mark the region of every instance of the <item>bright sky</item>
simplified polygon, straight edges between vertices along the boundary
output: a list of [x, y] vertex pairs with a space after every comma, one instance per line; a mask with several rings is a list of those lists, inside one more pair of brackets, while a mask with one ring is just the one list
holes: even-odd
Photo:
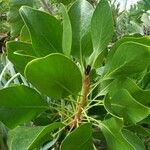
[[[140, 0], [127, 0], [127, 5], [127, 9], [129, 9], [131, 5], [136, 3], [136, 2]], [[124, 8], [125, 2], [126, 0], [117, 0], [117, 2], [120, 2], [120, 9], [122, 10]]]

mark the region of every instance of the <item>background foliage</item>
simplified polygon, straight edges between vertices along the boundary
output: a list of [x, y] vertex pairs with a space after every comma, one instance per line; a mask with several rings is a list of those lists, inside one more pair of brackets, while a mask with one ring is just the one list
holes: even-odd
[[149, 106], [150, 88], [150, 69], [149, 65], [150, 57], [150, 38], [149, 34], [150, 30], [149, 16], [150, 4], [149, 0], [142, 0], [128, 8], [120, 9], [120, 4], [114, 0], [102, 0], [98, 1], [92, 0], [37, 0], [21, 0], [0, 0], [0, 50], [1, 56], [0, 63], [0, 115], [0, 149], [23, 150], [38, 149], [42, 150], [51, 149], [55, 150], [59, 149], [64, 150], [92, 150], [96, 149], [123, 150], [143, 150], [150, 149], [150, 110]]

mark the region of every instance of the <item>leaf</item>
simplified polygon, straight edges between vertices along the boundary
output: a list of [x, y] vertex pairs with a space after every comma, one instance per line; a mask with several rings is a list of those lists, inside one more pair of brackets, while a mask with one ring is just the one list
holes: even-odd
[[50, 133], [58, 129], [63, 127], [64, 125], [62, 123], [56, 122], [46, 126], [29, 127], [21, 126], [9, 131], [9, 149], [14, 150], [20, 149], [21, 147], [21, 150], [32, 150], [36, 148], [39, 148], [43, 143], [48, 141], [51, 140], [50, 137]]
[[[127, 131], [122, 132], [123, 125], [123, 121], [120, 119], [115, 118], [111, 118], [107, 120], [106, 120], [101, 123], [101, 129], [106, 139], [107, 143], [107, 148], [113, 150], [142, 150], [142, 149], [136, 149], [138, 144], [138, 146], [139, 148], [144, 147], [142, 142], [138, 139], [136, 139], [134, 138], [138, 136], [136, 136], [130, 137], [131, 132]], [[130, 134], [127, 138], [126, 136], [128, 136], [126, 134], [127, 132], [130, 133]], [[129, 141], [129, 137], [130, 139]], [[145, 148], [143, 149], [144, 150]]]
[[122, 44], [121, 44], [116, 51], [113, 56], [109, 64], [110, 64], [106, 69], [104, 75], [103, 75], [105, 79], [117, 77], [122, 76], [129, 76], [132, 74], [141, 72], [148, 66], [150, 59], [150, 47], [145, 45], [133, 42], [126, 42]]
[[44, 12], [35, 9], [29, 8], [31, 7], [22, 6], [20, 9], [20, 13], [24, 21], [30, 32], [32, 41], [32, 44], [36, 54], [39, 56], [44, 56], [49, 54], [53, 52], [62, 52], [62, 27], [59, 21], [54, 17]]
[[24, 75], [24, 71], [26, 64], [32, 60], [32, 59], [36, 58], [34, 51], [31, 44], [23, 42], [15, 41], [14, 41], [7, 42], [7, 46], [6, 44], [7, 48], [8, 54], [8, 59], [13, 63], [17, 70], [18, 71], [23, 75]]
[[19, 8], [24, 5], [31, 6], [33, 5], [33, 0], [22, 0], [24, 1], [16, 0], [10, 0], [9, 3], [10, 8], [8, 13], [8, 17], [7, 17], [9, 24], [10, 22], [11, 32], [11, 36], [16, 37], [18, 36], [20, 32], [22, 27], [23, 27], [24, 24], [19, 14]]
[[20, 40], [24, 42], [28, 42], [31, 43], [31, 39], [30, 34], [28, 28], [24, 25], [21, 30], [20, 35]]
[[69, 15], [71, 23], [72, 29], [72, 55], [77, 57], [80, 58], [83, 56], [88, 55], [92, 52], [92, 44], [90, 32], [90, 27], [91, 19], [93, 12], [93, 8], [91, 4], [85, 0], [78, 0], [74, 2], [74, 3], [69, 10]]
[[87, 123], [84, 124], [80, 126], [67, 136], [64, 140], [61, 145], [61, 148], [59, 149], [64, 150], [88, 150], [86, 149], [90, 150], [94, 150], [92, 142], [92, 131], [91, 124]]
[[114, 44], [109, 52], [106, 60], [106, 64], [105, 68], [109, 67], [110, 63], [111, 65], [111, 60], [114, 54], [121, 45], [122, 44], [126, 42], [134, 42], [145, 45], [150, 46], [150, 36], [146, 36], [142, 37], [137, 37], [139, 38], [135, 37], [124, 37], [119, 40], [115, 43]]
[[54, 99], [60, 99], [72, 94], [72, 95], [76, 95], [81, 89], [81, 74], [77, 66], [68, 58], [61, 54], [58, 54], [54, 53], [56, 54], [51, 54], [45, 57], [36, 59], [28, 63], [28, 64], [25, 70], [25, 74], [27, 79], [41, 92]]
[[137, 134], [138, 135], [144, 136], [145, 137], [149, 137], [150, 135], [150, 131], [146, 130], [148, 129], [140, 125], [133, 125], [131, 126], [127, 126], [126, 129], [131, 131]]
[[35, 116], [48, 108], [47, 104], [43, 101], [42, 100], [41, 96], [34, 90], [25, 86], [21, 85], [19, 86], [15, 86], [7, 88], [0, 90], [0, 121], [2, 121], [7, 127], [12, 128], [13, 128], [20, 124], [30, 120], [34, 118]]
[[104, 105], [107, 111], [111, 113], [114, 117], [115, 116], [123, 117], [127, 124], [128, 123], [135, 123], [139, 122], [145, 118], [150, 114], [150, 109], [147, 107], [136, 101], [130, 94], [126, 89], [120, 89], [111, 97], [106, 96], [104, 103]]
[[128, 130], [124, 129], [123, 128], [122, 133], [123, 135], [126, 140], [132, 145], [134, 145], [134, 149], [137, 150], [146, 150], [146, 149], [143, 142], [142, 141], [136, 134]]
[[72, 32], [71, 23], [69, 18], [68, 13], [64, 5], [62, 4], [61, 3], [61, 8], [63, 19], [63, 34], [62, 43], [63, 53], [68, 56], [70, 56], [71, 49], [72, 43]]
[[111, 84], [107, 90], [110, 91], [109, 94], [110, 92], [112, 96], [118, 89], [122, 89], [123, 88], [127, 90], [135, 100], [142, 104], [146, 105], [146, 104], [148, 105], [150, 101], [149, 99], [150, 95], [150, 90], [144, 90], [139, 87], [135, 82], [128, 78], [125, 78], [121, 79], [115, 79]]
[[113, 35], [113, 21], [111, 9], [109, 4], [107, 0], [100, 0], [100, 1], [97, 6], [93, 14], [93, 16], [91, 22], [91, 31], [93, 47], [95, 52], [97, 53], [103, 51], [107, 46], [109, 42], [110, 42]]

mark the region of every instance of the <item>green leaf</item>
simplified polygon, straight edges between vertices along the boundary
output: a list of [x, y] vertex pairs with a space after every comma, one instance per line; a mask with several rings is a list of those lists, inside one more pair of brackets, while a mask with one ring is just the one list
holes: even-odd
[[28, 127], [23, 126], [15, 128], [15, 129], [9, 131], [9, 138], [8, 136], [9, 144], [9, 149], [14, 150], [20, 149], [21, 147], [21, 150], [32, 150], [36, 148], [39, 148], [43, 143], [51, 140], [50, 135], [50, 133], [58, 129], [63, 127], [64, 125], [62, 123], [56, 122], [46, 126]]
[[20, 40], [24, 42], [28, 42], [31, 43], [31, 39], [30, 34], [28, 28], [24, 25], [21, 30], [20, 35]]
[[33, 46], [34, 49], [36, 54], [39, 56], [44, 56], [49, 54], [53, 52], [62, 52], [62, 27], [59, 21], [54, 17], [46, 13], [29, 7], [24, 6], [20, 8], [20, 13], [24, 21], [30, 32]]
[[73, 56], [75, 56], [79, 58], [81, 58], [82, 55], [89, 55], [92, 51], [92, 45], [90, 31], [90, 25], [91, 19], [93, 12], [93, 8], [91, 4], [85, 0], [77, 0], [71, 7], [69, 11], [69, 15], [72, 27], [72, 52]]
[[11, 32], [11, 36], [16, 37], [19, 35], [21, 29], [24, 24], [19, 14], [19, 8], [24, 5], [31, 6], [33, 5], [33, 0], [22, 0], [24, 1], [16, 0], [10, 0], [9, 3], [10, 8], [8, 13], [8, 17], [7, 17], [9, 24], [10, 22]]
[[141, 125], [134, 125], [130, 126], [127, 126], [126, 129], [131, 131], [137, 134], [138, 135], [140, 135], [146, 137], [150, 136], [150, 131], [146, 130], [148, 129], [146, 128]]
[[136, 134], [128, 130], [124, 129], [123, 128], [122, 133], [123, 135], [126, 140], [132, 145], [133, 145], [135, 150], [146, 150], [146, 149], [143, 142], [142, 141]]
[[20, 72], [23, 76], [24, 74], [24, 70], [27, 63], [33, 59], [36, 58], [34, 51], [31, 44], [23, 42], [15, 41], [9, 41], [11, 42], [7, 42], [7, 43], [8, 59], [13, 63], [18, 72]]
[[116, 51], [113, 56], [109, 64], [110, 64], [105, 70], [104, 77], [105, 79], [117, 77], [121, 76], [125, 76], [125, 77], [130, 75], [136, 73], [142, 72], [148, 66], [150, 59], [150, 47], [148, 46], [133, 42], [126, 42], [122, 44], [121, 44]]
[[93, 14], [92, 20], [91, 23], [91, 31], [93, 46], [94, 50], [96, 53], [100, 52], [106, 48], [111, 39], [113, 35], [113, 21], [111, 9], [109, 4], [107, 0], [100, 0], [100, 1], [95, 10]]
[[74, 63], [68, 58], [61, 54], [51, 54], [45, 57], [36, 59], [28, 63], [28, 64], [25, 70], [25, 74], [28, 80], [41, 92], [52, 98], [56, 99], [60, 99], [72, 94], [72, 95], [76, 95], [81, 89], [81, 74], [78, 68], [75, 63]]
[[120, 89], [111, 97], [106, 96], [104, 103], [104, 105], [107, 111], [113, 115], [116, 116], [123, 117], [127, 124], [128, 123], [135, 123], [139, 122], [145, 118], [150, 114], [150, 109], [147, 107], [136, 101], [130, 94], [126, 89]]
[[63, 19], [63, 34], [62, 43], [63, 53], [68, 56], [70, 56], [71, 49], [72, 43], [72, 32], [71, 23], [69, 18], [68, 13], [64, 5], [62, 4], [61, 3], [61, 8]]
[[91, 124], [87, 123], [84, 124], [80, 126], [67, 136], [64, 140], [61, 145], [61, 148], [59, 149], [64, 150], [94, 150], [92, 140], [92, 131]]
[[134, 42], [145, 45], [150, 46], [150, 36], [146, 36], [142, 37], [137, 37], [139, 38], [135, 37], [124, 37], [119, 40], [115, 43], [114, 44], [111, 49], [107, 57], [106, 64], [105, 68], [109, 67], [110, 63], [111, 65], [111, 60], [115, 52], [116, 52], [120, 45], [126, 42]]
[[115, 79], [111, 84], [107, 90], [108, 93], [108, 90], [110, 94], [113, 95], [118, 89], [122, 89], [123, 88], [127, 90], [135, 100], [142, 104], [147, 105], [145, 104], [149, 104], [150, 100], [149, 101], [150, 94], [150, 90], [144, 90], [139, 87], [134, 81], [128, 78], [124, 78], [122, 79]]
[[13, 128], [20, 124], [30, 120], [34, 118], [35, 116], [48, 108], [47, 104], [44, 101], [43, 102], [41, 97], [35, 90], [22, 85], [18, 86], [15, 86], [7, 88], [0, 90], [0, 121], [1, 121], [7, 126], [10, 128]]
[[[135, 139], [135, 137], [137, 138], [137, 136], [134, 135], [132, 138], [131, 136], [131, 132], [127, 131], [127, 130], [123, 132], [122, 131], [123, 125], [123, 121], [120, 119], [115, 118], [111, 118], [107, 120], [106, 120], [101, 123], [101, 129], [106, 139], [107, 143], [107, 148], [111, 150], [136, 150], [134, 149], [138, 150], [142, 150], [142, 149], [136, 149], [138, 145], [138, 148], [144, 148], [143, 150], [144, 150], [145, 149], [143, 145], [143, 144], [139, 139]], [[130, 135], [127, 136], [126, 133], [128, 132]]]

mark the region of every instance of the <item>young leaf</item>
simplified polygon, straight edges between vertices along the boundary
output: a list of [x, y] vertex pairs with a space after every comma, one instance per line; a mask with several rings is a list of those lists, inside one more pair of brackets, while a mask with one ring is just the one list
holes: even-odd
[[[135, 150], [137, 148], [137, 144], [139, 148], [144, 148], [143, 150], [145, 149], [142, 142], [139, 142], [139, 139], [136, 139], [135, 141], [135, 136], [129, 140], [127, 140], [125, 136], [126, 135], [123, 135], [122, 131], [123, 125], [123, 121], [120, 119], [114, 118], [110, 118], [110, 119], [103, 121], [101, 125], [101, 129], [106, 139], [107, 143], [107, 145], [108, 149], [115, 150]], [[143, 149], [138, 149], [141, 150]], [[129, 137], [127, 138], [129, 139]]]
[[8, 58], [14, 65], [18, 72], [20, 72], [23, 76], [24, 74], [24, 70], [27, 63], [33, 59], [36, 58], [34, 51], [31, 44], [17, 41], [9, 41], [11, 42], [7, 42], [7, 44]]
[[65, 138], [61, 145], [61, 148], [59, 149], [64, 150], [94, 150], [92, 140], [92, 131], [91, 124], [87, 123], [82, 125], [76, 129]]
[[136, 101], [130, 94], [126, 89], [121, 89], [116, 92], [113, 97], [108, 97], [106, 96], [104, 103], [104, 105], [107, 111], [111, 113], [111, 114], [115, 116], [123, 117], [126, 122], [129, 123], [135, 123], [139, 122], [145, 118], [150, 114], [150, 109], [147, 107]]
[[20, 9], [20, 13], [24, 21], [30, 32], [33, 46], [34, 49], [36, 54], [39, 56], [44, 56], [49, 54], [53, 52], [62, 52], [62, 27], [59, 21], [54, 17], [44, 12], [30, 8], [31, 7], [22, 6]]
[[93, 14], [92, 20], [91, 23], [91, 31], [93, 46], [95, 53], [100, 52], [104, 50], [110, 41], [113, 35], [113, 21], [111, 9], [109, 4], [107, 0], [100, 0], [100, 1], [95, 10]]
[[64, 5], [62, 4], [61, 3], [61, 8], [63, 19], [63, 36], [62, 43], [63, 53], [68, 56], [70, 56], [71, 49], [72, 43], [72, 32], [71, 23], [69, 18], [68, 13]]
[[81, 74], [78, 67], [77, 67], [75, 63], [74, 63], [68, 58], [61, 54], [58, 54], [54, 53], [56, 54], [51, 54], [45, 57], [36, 59], [28, 63], [25, 70], [25, 74], [28, 80], [41, 92], [52, 98], [56, 99], [60, 99], [65, 97], [69, 95], [76, 95], [81, 89]]
[[62, 123], [56, 122], [46, 126], [28, 127], [23, 126], [15, 128], [15, 129], [9, 131], [9, 138], [8, 136], [9, 144], [9, 149], [14, 150], [20, 149], [21, 147], [21, 150], [32, 150], [36, 148], [39, 148], [43, 143], [51, 140], [50, 137], [50, 133], [58, 129], [63, 127], [64, 125]]
[[35, 116], [48, 108], [47, 104], [43, 101], [42, 100], [41, 96], [33, 89], [30, 88], [22, 85], [18, 86], [15, 86], [7, 88], [0, 90], [0, 121], [2, 121], [7, 127], [12, 128], [13, 128], [20, 124], [30, 120], [34, 118]]
[[88, 1], [84, 0], [77, 0], [71, 7], [69, 11], [69, 15], [71, 23], [72, 29], [72, 54], [80, 59], [83, 54], [90, 54], [92, 51], [92, 45], [90, 31], [90, 27], [91, 19], [93, 12], [93, 8], [91, 4]]

